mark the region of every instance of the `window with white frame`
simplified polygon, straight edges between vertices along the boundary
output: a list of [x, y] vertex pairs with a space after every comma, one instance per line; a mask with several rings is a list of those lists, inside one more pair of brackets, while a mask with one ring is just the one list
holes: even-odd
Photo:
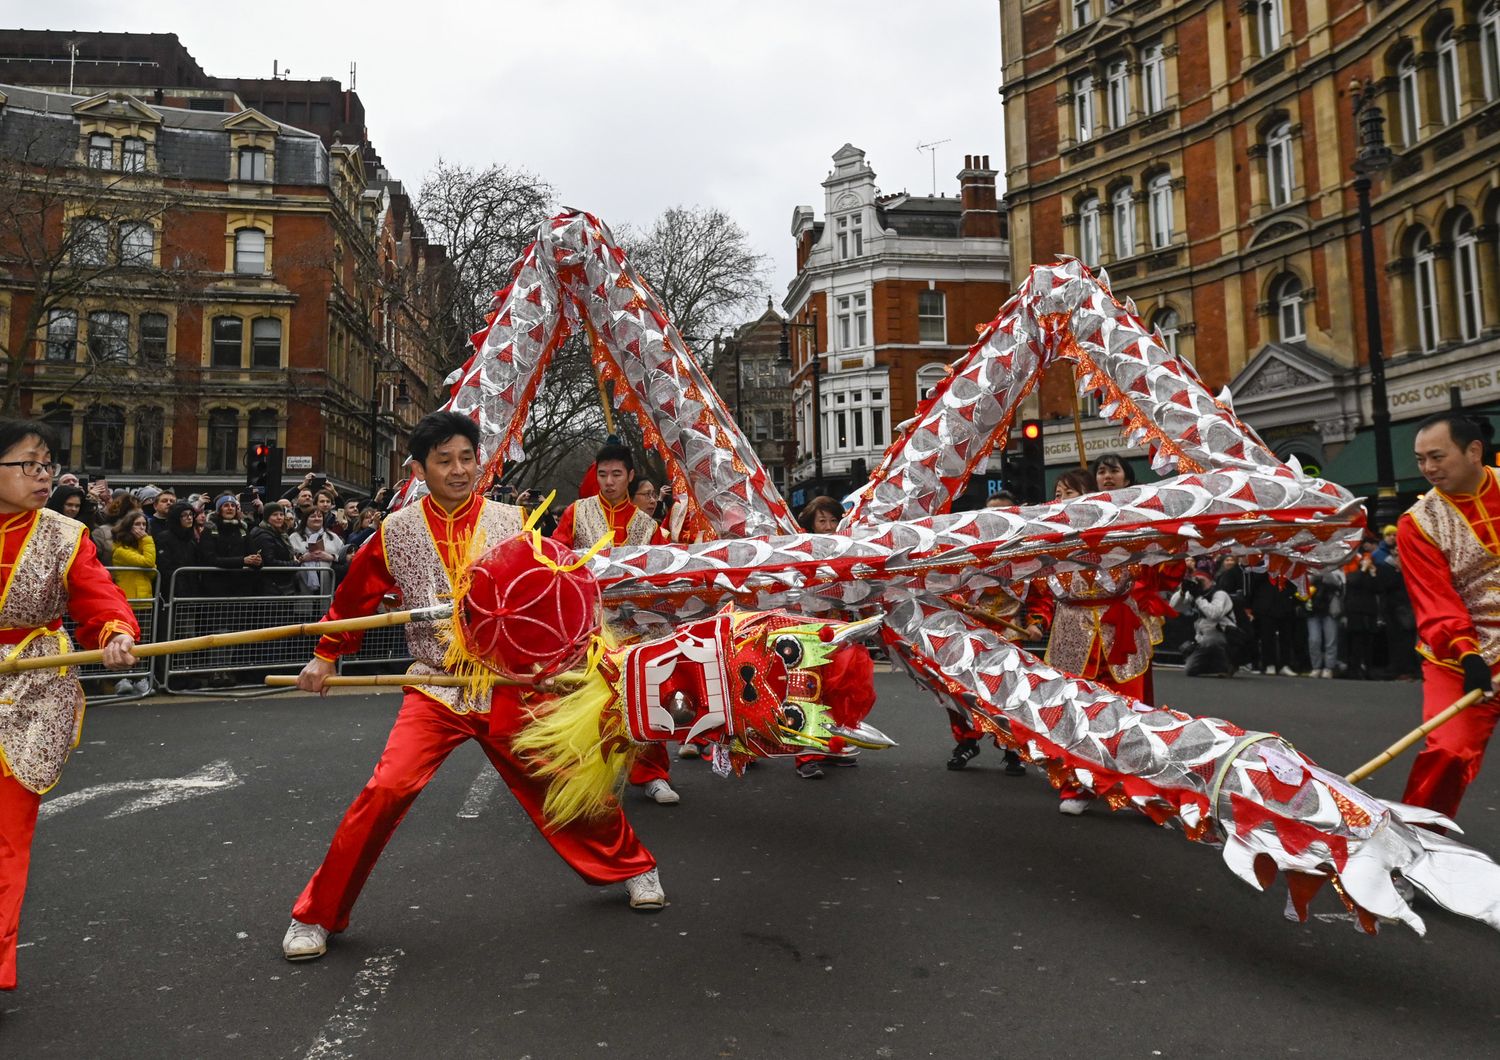
[[1166, 108], [1166, 72], [1163, 44], [1155, 43], [1144, 48], [1141, 55], [1143, 100], [1145, 113], [1150, 114], [1158, 113]]
[[836, 218], [836, 232], [839, 260], [862, 256], [863, 250], [862, 212]]
[[1421, 232], [1413, 243], [1415, 306], [1417, 318], [1419, 346], [1422, 352], [1431, 352], [1436, 349], [1441, 339], [1436, 277], [1436, 259], [1431, 240], [1426, 232]]
[[922, 290], [918, 296], [918, 321], [919, 343], [943, 343], [947, 342], [945, 298], [944, 292], [936, 290]]
[[126, 137], [121, 140], [121, 168], [124, 173], [142, 173], [146, 171], [146, 141], [138, 137]]
[[76, 309], [49, 309], [45, 347], [45, 359], [54, 362], [72, 362], [76, 361], [78, 318]]
[[1071, 0], [1071, 4], [1074, 28], [1080, 28], [1086, 26], [1092, 21], [1092, 0]]
[[243, 275], [263, 275], [265, 271], [265, 254], [266, 238], [264, 233], [257, 229], [247, 228], [238, 230], [235, 235], [234, 264], [234, 272]]
[[867, 295], [861, 294], [840, 296], [836, 301], [839, 349], [848, 350], [865, 346], [868, 341]]
[[1492, 102], [1500, 98], [1500, 0], [1489, 0], [1480, 11], [1479, 17], [1481, 58], [1485, 99]]
[[1282, 122], [1272, 129], [1266, 139], [1266, 165], [1270, 207], [1282, 207], [1291, 201], [1294, 181], [1291, 126], [1290, 122]]
[[211, 365], [216, 368], [240, 368], [243, 364], [242, 350], [243, 344], [243, 322], [241, 318], [230, 316], [220, 316], [212, 320]]
[[89, 168], [98, 169], [112, 169], [114, 165], [114, 138], [108, 135], [94, 134], [89, 137], [87, 160]]
[[110, 311], [97, 311], [88, 314], [88, 346], [91, 358], [97, 362], [126, 362], [129, 358], [129, 318], [125, 313]]
[[75, 220], [73, 224], [73, 236], [70, 257], [74, 264], [88, 266], [101, 266], [107, 263], [109, 255], [110, 232], [108, 222], [102, 218], [82, 217]]
[[272, 369], [281, 367], [281, 321], [273, 316], [253, 319], [251, 329], [251, 368]]
[[1285, 275], [1274, 284], [1272, 300], [1276, 312], [1278, 340], [1284, 343], [1301, 342], [1306, 340], [1306, 329], [1303, 284], [1295, 276]]
[[153, 226], [148, 222], [122, 222], [119, 227], [120, 238], [120, 264], [125, 266], [148, 267], [153, 264], [154, 236]]
[[1453, 28], [1449, 26], [1440, 33], [1437, 39], [1437, 67], [1439, 116], [1443, 125], [1450, 125], [1458, 120], [1461, 95], [1459, 75], [1458, 45]]
[[1106, 94], [1109, 124], [1111, 128], [1117, 129], [1123, 127], [1129, 121], [1129, 80], [1128, 63], [1121, 57], [1109, 62], [1106, 71]]
[[944, 379], [947, 370], [945, 365], [939, 364], [927, 364], [918, 369], [916, 377], [916, 383], [919, 401], [924, 401], [928, 399], [938, 384]]
[[1164, 348], [1174, 357], [1179, 356], [1178, 339], [1180, 331], [1180, 318], [1178, 313], [1170, 308], [1165, 308], [1157, 312], [1153, 320], [1154, 327], [1160, 337], [1160, 341]]
[[888, 405], [885, 387], [868, 388], [855, 386], [848, 389], [840, 389], [824, 392], [825, 406], [823, 432], [824, 443], [830, 453], [852, 453], [884, 448], [887, 444], [886, 429]]
[[1261, 56], [1270, 55], [1281, 48], [1284, 29], [1283, 14], [1281, 0], [1255, 0], [1255, 11], [1258, 42]]
[[1112, 218], [1114, 233], [1114, 256], [1118, 259], [1128, 258], [1134, 254], [1136, 246], [1135, 223], [1135, 197], [1131, 188], [1127, 186], [1117, 189], [1112, 196]]
[[139, 318], [139, 352], [142, 363], [149, 364], [166, 364], [168, 355], [168, 332], [169, 322], [166, 314], [156, 313], [144, 313]]
[[1419, 141], [1421, 126], [1420, 89], [1415, 54], [1408, 54], [1397, 64], [1398, 102], [1403, 146], [1410, 148]]
[[1148, 210], [1151, 229], [1152, 248], [1159, 249], [1167, 247], [1172, 243], [1174, 201], [1171, 174], [1163, 173], [1153, 178], [1149, 185]]
[[1092, 74], [1083, 74], [1073, 80], [1072, 88], [1075, 123], [1075, 137], [1080, 143], [1093, 138], [1095, 131], [1094, 100], [1094, 83]]
[[1097, 266], [1100, 256], [1100, 199], [1096, 196], [1089, 196], [1080, 204], [1079, 223], [1078, 257], [1085, 264], [1091, 267]]
[[237, 178], [242, 181], [265, 181], [267, 177], [267, 154], [264, 148], [245, 147], [238, 149], [237, 160]]
[[1456, 279], [1460, 336], [1463, 341], [1473, 341], [1479, 337], [1483, 317], [1482, 296], [1478, 266], [1478, 245], [1473, 218], [1465, 212], [1456, 221], [1453, 228], [1454, 275]]

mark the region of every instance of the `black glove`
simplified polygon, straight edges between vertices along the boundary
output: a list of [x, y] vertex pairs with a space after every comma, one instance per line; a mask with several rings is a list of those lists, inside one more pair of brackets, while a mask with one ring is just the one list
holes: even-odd
[[1477, 653], [1467, 653], [1461, 659], [1464, 676], [1463, 690], [1465, 694], [1475, 691], [1492, 692], [1493, 686], [1490, 667], [1484, 657]]

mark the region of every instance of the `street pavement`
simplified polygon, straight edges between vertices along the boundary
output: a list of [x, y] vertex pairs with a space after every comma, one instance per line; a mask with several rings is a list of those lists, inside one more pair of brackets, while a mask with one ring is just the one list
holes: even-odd
[[[1064, 817], [1041, 777], [1007, 778], [992, 747], [959, 774], [943, 768], [951, 745], [941, 710], [904, 676], [881, 674], [874, 721], [901, 743], [814, 783], [795, 778], [790, 762], [761, 763], [741, 779], [717, 779], [701, 761], [673, 766], [682, 804], [664, 808], [629, 795], [629, 816], [659, 859], [671, 906], [654, 917], [629, 913], [622, 888], [591, 889], [576, 879], [537, 836], [474, 745], [461, 748], [438, 773], [384, 854], [346, 932], [317, 963], [286, 964], [278, 950], [291, 905], [379, 753], [399, 699], [394, 694], [193, 701], [166, 698], [90, 710], [81, 746], [43, 808], [21, 933], [21, 990], [0, 997], [0, 1057], [146, 1057], [1008, 1057], [1023, 1053], [1144, 1057], [1283, 1055], [1436, 1057], [1489, 1055], [1500, 1032], [1500, 934], [1424, 905], [1428, 937], [1389, 925], [1374, 939], [1357, 933], [1332, 895], [1321, 895], [1306, 926], [1284, 919], [1282, 891], [1261, 895], [1230, 875], [1215, 851], [1129, 813]], [[1164, 704], [1281, 732], [1317, 762], [1351, 770], [1417, 721], [1420, 686], [1257, 676], [1190, 680], [1169, 669], [1156, 680]], [[1490, 764], [1459, 815], [1476, 847], [1500, 853], [1500, 764]], [[1398, 796], [1409, 758], [1367, 782], [1376, 795]]]

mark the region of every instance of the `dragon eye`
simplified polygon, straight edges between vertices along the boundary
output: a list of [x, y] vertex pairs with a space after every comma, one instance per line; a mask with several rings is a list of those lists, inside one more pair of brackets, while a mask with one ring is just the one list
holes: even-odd
[[806, 724], [806, 718], [802, 708], [792, 704], [785, 704], [781, 709], [782, 722], [788, 728], [800, 732]]
[[790, 636], [783, 636], [776, 639], [773, 646], [776, 653], [788, 667], [796, 667], [801, 663], [803, 656], [803, 650], [801, 644], [797, 638]]

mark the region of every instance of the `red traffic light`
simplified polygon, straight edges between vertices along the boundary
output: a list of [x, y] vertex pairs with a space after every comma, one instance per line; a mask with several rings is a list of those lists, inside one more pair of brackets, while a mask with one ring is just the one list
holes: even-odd
[[264, 443], [260, 443], [255, 446], [253, 451], [256, 458], [268, 458], [270, 454], [270, 446]]
[[1028, 441], [1034, 441], [1040, 438], [1042, 433], [1041, 423], [1036, 420], [1026, 420], [1022, 426], [1022, 437]]

